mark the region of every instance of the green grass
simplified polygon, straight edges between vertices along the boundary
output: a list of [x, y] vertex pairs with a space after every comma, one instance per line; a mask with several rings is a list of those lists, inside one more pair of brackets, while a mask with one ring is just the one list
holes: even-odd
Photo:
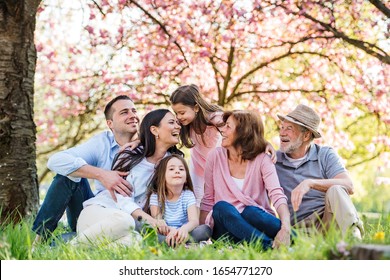
[[[131, 260], [232, 260], [313, 260], [350, 259], [349, 251], [352, 246], [362, 243], [390, 244], [390, 214], [383, 214], [377, 219], [370, 219], [363, 216], [366, 232], [362, 241], [358, 242], [348, 238], [344, 240], [337, 230], [330, 229], [326, 235], [316, 233], [309, 236], [299, 231], [298, 236], [293, 246], [276, 250], [261, 251], [259, 244], [232, 244], [226, 241], [218, 241], [210, 245], [202, 247], [197, 246], [189, 248], [183, 246], [173, 249], [163, 244], [157, 244], [153, 234], [143, 236], [143, 242], [130, 247], [125, 247], [117, 245], [102, 245], [74, 246], [57, 240], [57, 246], [51, 247], [47, 244], [39, 244], [32, 251], [32, 245], [35, 235], [31, 230], [31, 220], [25, 220], [17, 224], [0, 225], [0, 260], [7, 260]], [[60, 234], [64, 229], [60, 227], [54, 234]]]

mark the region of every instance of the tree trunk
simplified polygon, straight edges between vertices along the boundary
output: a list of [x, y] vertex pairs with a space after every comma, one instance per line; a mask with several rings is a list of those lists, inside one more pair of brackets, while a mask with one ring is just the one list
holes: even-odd
[[40, 0], [0, 0], [0, 201], [1, 223], [12, 221], [17, 222], [22, 218], [36, 211], [39, 203], [36, 161], [36, 128], [33, 118], [34, 77], [36, 62], [36, 50], [34, 44], [35, 17]]

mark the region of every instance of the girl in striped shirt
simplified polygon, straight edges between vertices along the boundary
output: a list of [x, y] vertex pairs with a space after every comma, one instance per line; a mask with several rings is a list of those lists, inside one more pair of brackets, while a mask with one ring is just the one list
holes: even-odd
[[211, 230], [209, 226], [205, 225], [199, 225], [199, 220], [195, 197], [193, 191], [193, 187], [188, 167], [183, 157], [173, 154], [162, 159], [157, 167], [149, 187], [149, 209], [152, 217], [156, 219], [162, 219], [166, 222], [167, 226], [158, 228], [160, 241], [165, 241], [169, 246], [176, 247], [177, 245], [185, 243], [190, 240], [196, 242], [204, 241], [208, 240], [211, 235]]

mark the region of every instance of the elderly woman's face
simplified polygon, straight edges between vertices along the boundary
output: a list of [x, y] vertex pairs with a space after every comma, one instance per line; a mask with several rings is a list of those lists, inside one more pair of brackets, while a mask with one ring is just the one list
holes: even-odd
[[236, 138], [236, 125], [237, 125], [236, 121], [233, 116], [230, 116], [226, 121], [225, 125], [222, 127], [220, 129], [222, 137], [222, 141], [221, 146], [227, 148], [233, 146], [234, 141]]

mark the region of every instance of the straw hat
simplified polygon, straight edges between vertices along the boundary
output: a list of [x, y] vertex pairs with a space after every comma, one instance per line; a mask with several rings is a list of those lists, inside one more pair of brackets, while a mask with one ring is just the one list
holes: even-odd
[[304, 127], [308, 129], [313, 133], [315, 139], [316, 138], [320, 138], [321, 136], [320, 132], [317, 131], [320, 123], [320, 118], [316, 112], [308, 106], [300, 104], [290, 113], [285, 116], [277, 115], [279, 119], [283, 121], [285, 120], [299, 125]]

